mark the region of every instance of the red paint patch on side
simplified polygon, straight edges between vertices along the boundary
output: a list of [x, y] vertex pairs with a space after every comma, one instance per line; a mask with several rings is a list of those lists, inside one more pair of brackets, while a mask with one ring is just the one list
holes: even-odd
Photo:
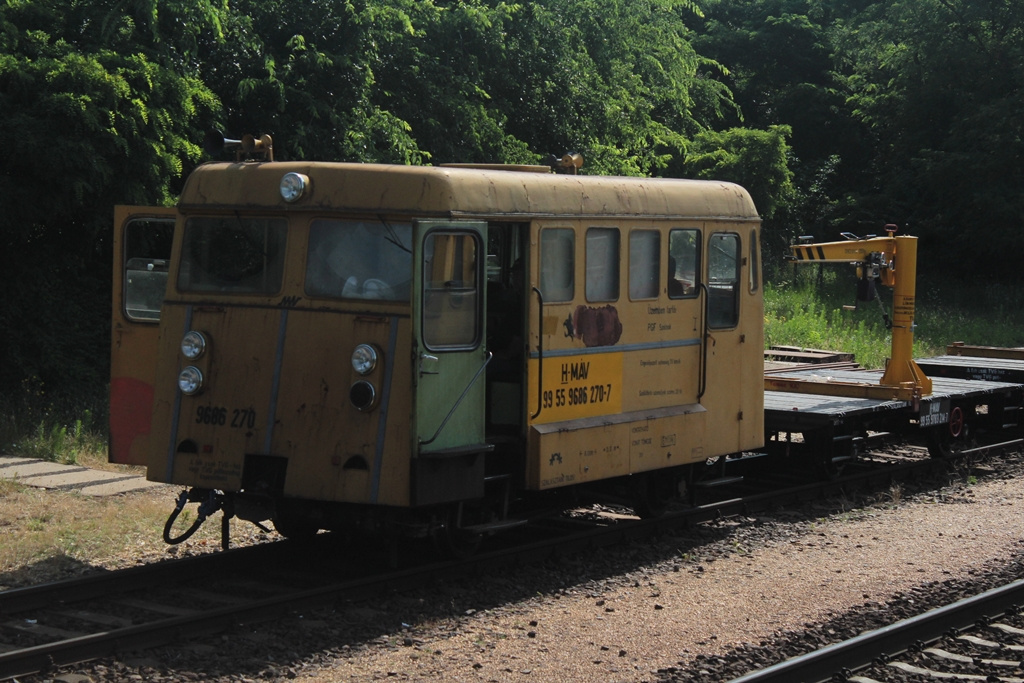
[[110, 446], [109, 461], [124, 464], [145, 465], [146, 454], [142, 453], [133, 455], [131, 448], [136, 438], [150, 433], [154, 395], [154, 389], [152, 385], [137, 379], [128, 377], [112, 378], [110, 393]]

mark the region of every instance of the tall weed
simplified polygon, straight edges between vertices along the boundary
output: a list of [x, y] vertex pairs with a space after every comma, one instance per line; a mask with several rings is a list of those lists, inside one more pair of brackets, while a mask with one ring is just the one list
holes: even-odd
[[[891, 331], [886, 325], [886, 316], [892, 317], [892, 290], [879, 286], [877, 302], [855, 302], [856, 280], [851, 269], [835, 264], [816, 268], [804, 266], [802, 271], [778, 270], [775, 283], [765, 283], [765, 346], [784, 345], [852, 352], [859, 363], [867, 368], [882, 368], [891, 353]], [[1016, 304], [1024, 293], [1024, 285], [980, 283], [930, 283], [922, 285], [919, 280], [915, 303], [914, 357], [941, 355], [949, 343], [960, 341], [970, 344], [997, 346], [1024, 346], [1024, 311]], [[849, 305], [856, 305], [854, 310], [843, 309]]]
[[78, 463], [83, 459], [105, 462], [107, 458], [107, 432], [106, 428], [107, 404], [106, 392], [56, 398], [46, 391], [40, 382], [29, 382], [22, 386], [22, 393], [18, 400], [0, 400], [0, 454], [10, 454], [43, 459], [70, 464]]

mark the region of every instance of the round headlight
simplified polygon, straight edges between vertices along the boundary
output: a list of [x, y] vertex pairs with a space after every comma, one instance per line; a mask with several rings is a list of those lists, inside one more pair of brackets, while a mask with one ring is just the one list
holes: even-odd
[[366, 375], [373, 371], [376, 366], [378, 359], [378, 355], [376, 349], [372, 346], [368, 344], [360, 344], [354, 349], [351, 359], [352, 365], [355, 371], [361, 375]]
[[202, 356], [206, 349], [207, 345], [207, 341], [205, 335], [198, 331], [193, 330], [186, 333], [182, 340], [180, 348], [183, 356], [190, 360], [195, 360]]
[[376, 403], [376, 390], [372, 384], [364, 380], [354, 383], [350, 389], [350, 400], [355, 407], [361, 411], [367, 411], [373, 408]]
[[283, 199], [287, 202], [291, 203], [296, 201], [302, 197], [309, 185], [309, 179], [306, 175], [293, 172], [290, 172], [284, 175], [280, 183], [280, 192]]
[[187, 366], [180, 371], [178, 379], [178, 385], [180, 390], [187, 395], [193, 395], [198, 393], [203, 387], [203, 374], [199, 369], [193, 366]]

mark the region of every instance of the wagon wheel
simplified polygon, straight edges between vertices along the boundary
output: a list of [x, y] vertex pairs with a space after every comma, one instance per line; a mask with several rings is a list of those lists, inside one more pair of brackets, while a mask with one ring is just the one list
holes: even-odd
[[927, 448], [931, 457], [941, 459], [950, 457], [961, 448], [968, 439], [969, 431], [963, 409], [959, 406], [954, 406], [951, 410], [948, 424], [938, 426], [928, 430], [927, 437]]
[[281, 535], [289, 539], [304, 539], [311, 538], [318, 533], [319, 527], [313, 522], [306, 517], [292, 513], [279, 513], [272, 520], [275, 528]]
[[670, 472], [658, 471], [636, 475], [631, 482], [631, 486], [634, 503], [634, 512], [642, 519], [649, 519], [659, 517], [665, 514], [669, 504], [678, 494], [678, 477]]
[[805, 435], [807, 442], [807, 456], [809, 465], [820, 476], [827, 480], [833, 480], [841, 477], [848, 464], [856, 459], [857, 451], [852, 441], [837, 441], [828, 433]]
[[445, 555], [459, 559], [466, 559], [474, 556], [479, 549], [483, 539], [482, 534], [458, 526], [459, 514], [457, 505], [448, 510], [443, 526], [434, 533], [433, 538], [438, 551]]

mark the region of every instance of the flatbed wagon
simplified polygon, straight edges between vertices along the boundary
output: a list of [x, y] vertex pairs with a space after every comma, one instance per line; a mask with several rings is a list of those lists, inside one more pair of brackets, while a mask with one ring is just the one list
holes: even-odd
[[[892, 397], [838, 395], [824, 393], [831, 382], [869, 387], [877, 393], [882, 370], [802, 368], [771, 373], [773, 381], [797, 380], [800, 384], [787, 391], [765, 390], [766, 447], [769, 451], [790, 453], [794, 450], [820, 453], [827, 470], [855, 457], [868, 435], [880, 433], [894, 434], [927, 445], [933, 455], [944, 455], [954, 449], [990, 442], [1021, 438], [1019, 416], [1024, 393], [1024, 383], [962, 377], [932, 376], [932, 391], [928, 396]], [[928, 368], [932, 359], [917, 359], [918, 366]]]

